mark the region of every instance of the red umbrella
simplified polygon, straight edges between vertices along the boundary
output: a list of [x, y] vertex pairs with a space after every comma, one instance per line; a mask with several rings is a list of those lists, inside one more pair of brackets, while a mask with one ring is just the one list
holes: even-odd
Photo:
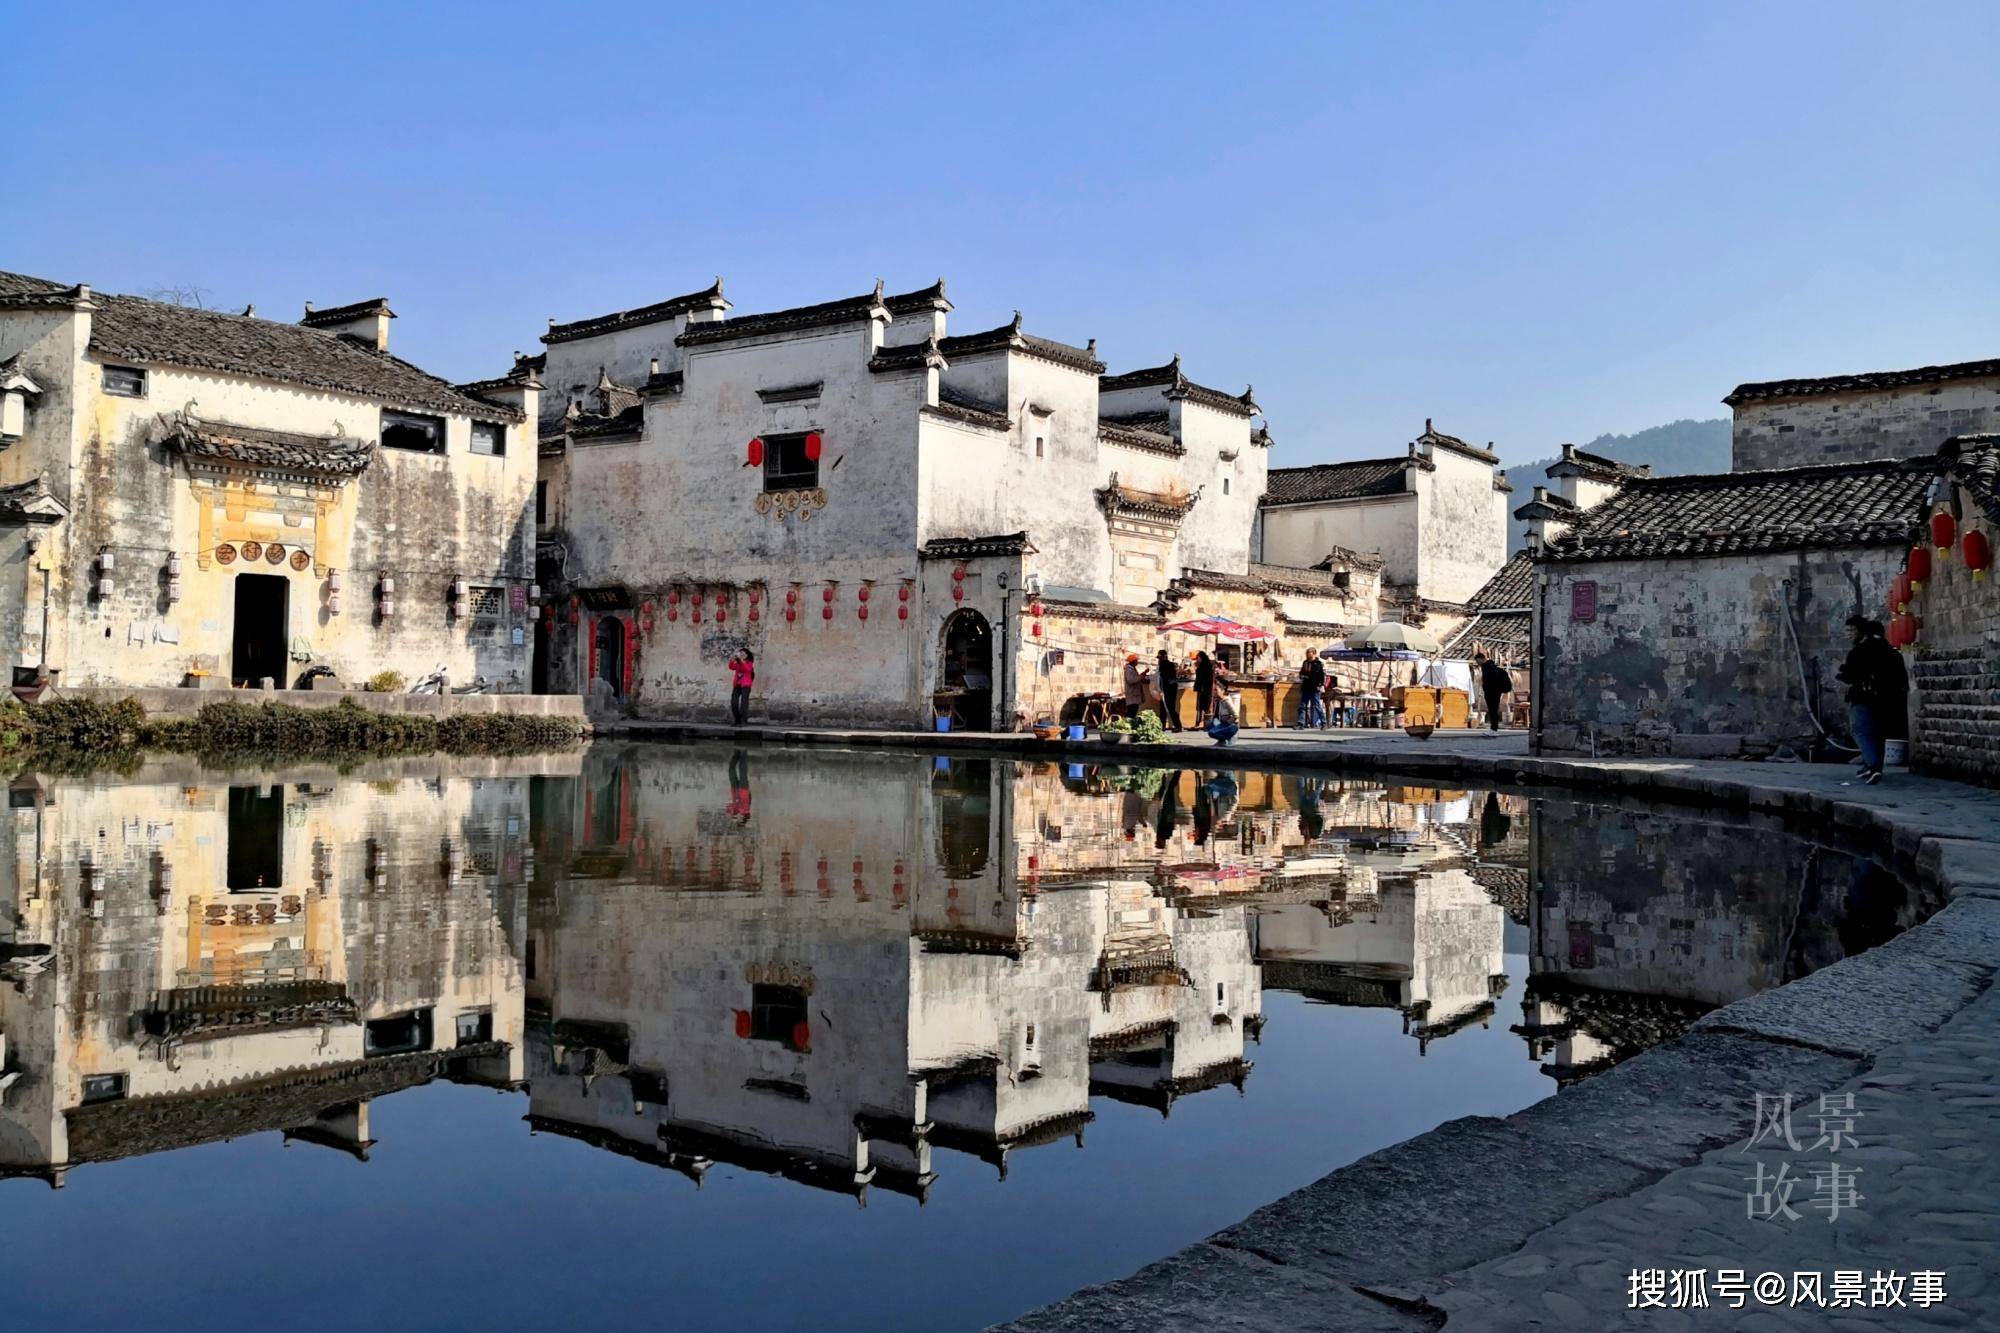
[[1164, 626], [1161, 632], [1176, 631], [1237, 641], [1249, 641], [1267, 639], [1273, 637], [1261, 629], [1219, 617], [1202, 617]]

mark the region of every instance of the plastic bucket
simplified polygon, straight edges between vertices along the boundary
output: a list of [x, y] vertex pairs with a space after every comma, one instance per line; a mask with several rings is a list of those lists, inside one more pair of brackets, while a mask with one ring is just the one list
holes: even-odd
[[939, 733], [948, 733], [951, 729], [951, 720], [949, 716], [945, 715], [935, 717], [935, 731]]
[[1883, 758], [1885, 767], [1905, 768], [1908, 763], [1908, 741], [1904, 739], [1890, 739], [1883, 742]]
[[1067, 727], [1067, 739], [1071, 741], [1081, 741], [1085, 739], [1085, 728], [1081, 725], [1072, 724]]

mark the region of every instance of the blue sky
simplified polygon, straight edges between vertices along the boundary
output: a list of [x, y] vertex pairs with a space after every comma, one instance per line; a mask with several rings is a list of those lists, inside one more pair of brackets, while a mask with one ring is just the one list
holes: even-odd
[[0, 266], [123, 292], [189, 284], [271, 316], [385, 293], [397, 309], [396, 350], [452, 379], [495, 374], [546, 325], [693, 290], [720, 273], [739, 312], [949, 279], [959, 332], [991, 326], [1023, 308], [1031, 331], [1078, 343], [1094, 336], [1115, 371], [1183, 355], [1194, 378], [1232, 391], [1253, 380], [1279, 442], [1277, 465], [1399, 450], [1426, 419], [1524, 460], [1567, 441], [1725, 411], [1716, 401], [1738, 381], [2000, 356], [2000, 154], [1993, 149], [2000, 5], [1809, 4], [1532, 5], [639, 5], [35, 6], [12, 13], [0, 103], [7, 203], [0, 207]]

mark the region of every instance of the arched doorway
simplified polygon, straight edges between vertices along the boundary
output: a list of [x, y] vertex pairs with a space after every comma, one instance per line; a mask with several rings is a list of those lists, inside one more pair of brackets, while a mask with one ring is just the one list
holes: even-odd
[[939, 703], [950, 707], [954, 728], [978, 731], [993, 729], [993, 648], [991, 628], [983, 614], [969, 608], [953, 612], [945, 621], [941, 645]]
[[596, 677], [608, 683], [616, 697], [622, 700], [626, 694], [625, 667], [626, 628], [622, 617], [605, 614], [597, 619], [593, 648]]

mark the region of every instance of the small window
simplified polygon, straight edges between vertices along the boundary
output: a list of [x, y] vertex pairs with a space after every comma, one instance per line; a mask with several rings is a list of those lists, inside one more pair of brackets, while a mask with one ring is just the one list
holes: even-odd
[[1027, 1050], [1032, 1051], [1036, 1045], [1036, 1024], [1030, 1023], [1026, 1026], [1025, 1039], [1025, 1046]]
[[496, 619], [501, 616], [505, 605], [505, 596], [502, 588], [491, 586], [473, 586], [468, 589], [468, 606], [471, 616], [476, 619]]
[[127, 1076], [123, 1074], [99, 1074], [85, 1076], [82, 1083], [82, 1104], [90, 1104], [123, 1099], [127, 1096]]
[[1045, 455], [1045, 436], [1039, 434], [1035, 436], [1034, 445], [1034, 456], [1042, 459]]
[[751, 1039], [778, 1042], [793, 1050], [803, 1049], [807, 1043], [798, 1040], [808, 1025], [807, 998], [804, 992], [796, 988], [758, 984], [752, 986]]
[[445, 452], [445, 421], [440, 417], [385, 410], [381, 414], [381, 443], [383, 447], [408, 451], [441, 454]]
[[370, 1056], [390, 1055], [430, 1049], [432, 1036], [432, 1009], [429, 1007], [367, 1022], [364, 1029], [364, 1054]]
[[1333, 582], [1335, 587], [1344, 592], [1351, 589], [1351, 571], [1342, 570], [1333, 573]]
[[543, 480], [537, 482], [535, 504], [535, 520], [538, 526], [546, 526], [548, 519], [548, 482]]
[[798, 434], [771, 436], [765, 438], [764, 491], [777, 491], [815, 488], [819, 483], [819, 462], [807, 457], [805, 433]]
[[1225, 475], [1222, 479], [1222, 490], [1224, 495], [1230, 494], [1231, 490], [1231, 478]]
[[456, 1021], [457, 1045], [462, 1046], [490, 1042], [493, 1038], [493, 1014], [489, 1010], [459, 1014]]
[[471, 451], [474, 455], [505, 456], [506, 426], [496, 423], [474, 421], [471, 427]]
[[104, 392], [118, 396], [143, 397], [147, 396], [147, 374], [145, 370], [131, 367], [105, 366], [102, 372], [102, 383]]

